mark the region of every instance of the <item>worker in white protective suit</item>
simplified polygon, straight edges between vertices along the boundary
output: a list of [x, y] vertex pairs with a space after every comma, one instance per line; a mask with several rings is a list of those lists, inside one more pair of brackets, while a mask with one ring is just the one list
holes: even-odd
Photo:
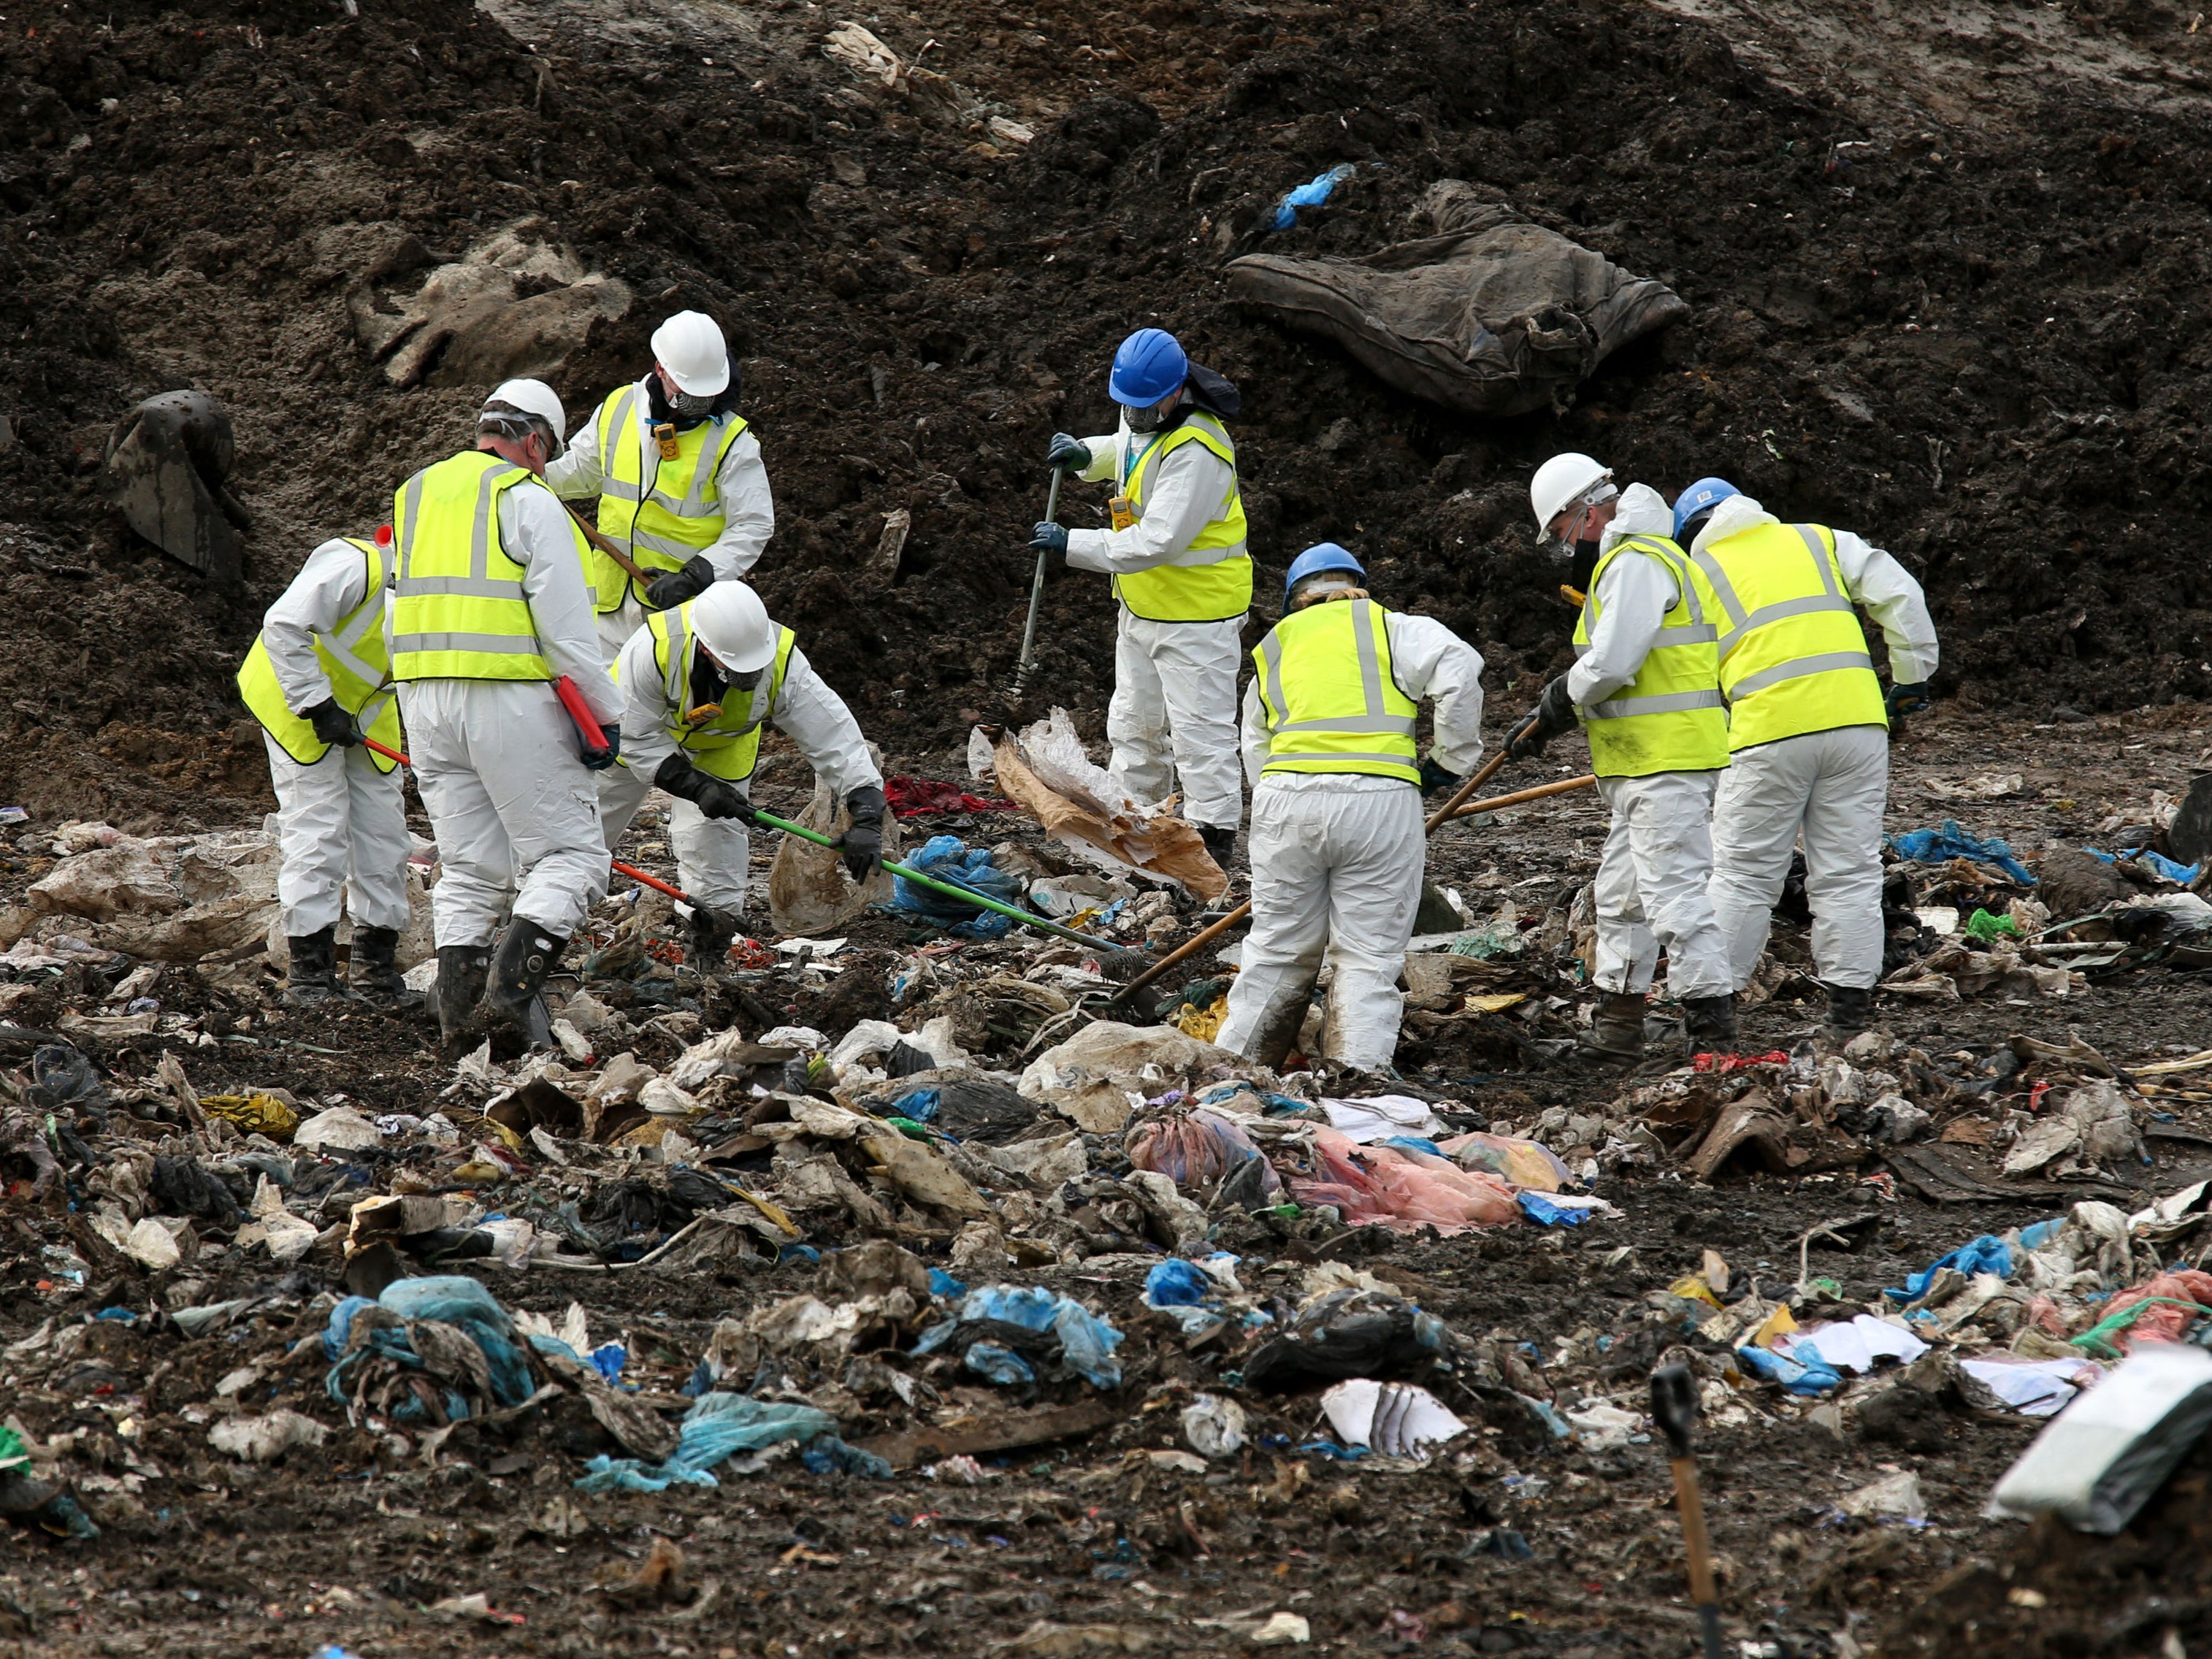
[[696, 902], [690, 921], [695, 960], [715, 961], [726, 951], [746, 901], [749, 872], [750, 781], [758, 761], [763, 723], [772, 721], [792, 739], [853, 817], [842, 842], [844, 860], [855, 882], [865, 882], [880, 859], [885, 799], [882, 776], [847, 705], [811, 666], [791, 630], [775, 623], [750, 585], [717, 581], [697, 599], [651, 616], [623, 649], [614, 670], [623, 694], [627, 748], [620, 763], [601, 776], [600, 805], [605, 842], [614, 848], [652, 786], [678, 797], [669, 823], [683, 890]]
[[1419, 702], [1434, 700], [1433, 784], [1453, 784], [1480, 759], [1481, 656], [1436, 620], [1389, 612], [1367, 598], [1361, 564], [1342, 546], [1324, 543], [1302, 553], [1287, 573], [1284, 617], [1253, 653], [1257, 673], [1243, 702], [1243, 763], [1255, 787], [1249, 844], [1253, 921], [1217, 1043], [1261, 1064], [1279, 1065], [1298, 1034], [1323, 957], [1334, 970], [1322, 1048], [1324, 1058], [1368, 1072], [1388, 1071], [1395, 1051], [1403, 1000], [1398, 986], [1421, 894], [1426, 848], [1421, 798], [1425, 775], [1414, 737]]
[[395, 957], [398, 938], [410, 916], [405, 868], [410, 849], [398, 763], [363, 746], [363, 732], [390, 750], [404, 752], [384, 629], [390, 576], [389, 531], [380, 530], [375, 540], [337, 537], [317, 547], [283, 595], [265, 611], [263, 629], [238, 675], [240, 694], [264, 728], [278, 814], [281, 865], [277, 892], [288, 940], [287, 1006], [305, 1007], [345, 996], [336, 970], [335, 929], [343, 911], [352, 916], [350, 988], [368, 1000], [397, 1005], [404, 990]]
[[[1724, 480], [1709, 477], [1690, 487], [1675, 502], [1676, 541], [1689, 550], [1693, 574], [1706, 586], [1708, 613], [1718, 622], [1721, 687], [1730, 705], [1730, 765], [1717, 790], [1713, 822], [1715, 913], [1728, 939], [1735, 986], [1746, 985], [1759, 963], [1796, 845], [1803, 842], [1815, 970], [1827, 994], [1826, 1036], [1839, 1042], [1867, 1027], [1883, 954], [1881, 845], [1888, 772], [1889, 719], [1924, 709], [1939, 657], [1936, 634], [1920, 585], [1893, 557], [1854, 534], [1814, 525], [1785, 525]], [[1893, 684], [1886, 695], [1876, 676], [1855, 606], [1864, 606], [1887, 640]]]
[[702, 313], [687, 311], [668, 317], [651, 337], [655, 365], [643, 378], [610, 394], [545, 471], [545, 482], [563, 499], [598, 496], [597, 530], [646, 575], [642, 582], [596, 543], [586, 551], [585, 562], [600, 641], [611, 661], [652, 611], [665, 611], [706, 591], [712, 582], [739, 579], [757, 562], [775, 528], [774, 504], [758, 440], [736, 410], [742, 380], [719, 325]]
[[1539, 529], [1556, 551], [1575, 555], [1585, 601], [1573, 636], [1577, 662], [1547, 684], [1538, 704], [1506, 739], [1511, 755], [1528, 757], [1579, 721], [1586, 729], [1599, 789], [1612, 817], [1595, 881], [1597, 1008], [1579, 1046], [1589, 1059], [1631, 1062], [1643, 1055], [1647, 998], [1661, 948], [1668, 954], [1670, 993], [1685, 1008], [1684, 1034], [1692, 1048], [1726, 1046], [1737, 1035], [1735, 982], [1708, 890], [1713, 865], [1709, 821], [1717, 782], [1728, 763], [1727, 718], [1718, 684], [1717, 635], [1681, 549], [1670, 539], [1674, 520], [1663, 496], [1640, 483], [1617, 492], [1610, 471], [1588, 455], [1568, 453], [1552, 458], [1533, 476], [1530, 495]]
[[[389, 627], [392, 661], [419, 789], [431, 820], [442, 870], [432, 897], [439, 966], [435, 1006], [447, 1042], [464, 1041], [479, 1018], [544, 1042], [549, 1025], [538, 993], [569, 938], [606, 890], [609, 866], [592, 772], [613, 765], [620, 749], [620, 700], [593, 626], [577, 526], [540, 478], [547, 460], [559, 454], [566, 417], [551, 388], [526, 379], [497, 386], [478, 416], [477, 446], [412, 475], [395, 494], [397, 568]], [[564, 708], [554, 683], [565, 677], [603, 732], [594, 745]], [[492, 959], [494, 933], [512, 915]]]
[[1117, 432], [1085, 440], [1055, 433], [1048, 451], [1048, 465], [1115, 486], [1109, 530], [1068, 529], [1049, 520], [1036, 526], [1031, 546], [1046, 556], [1048, 574], [1068, 568], [1109, 574], [1120, 608], [1114, 688], [1106, 720], [1114, 781], [1139, 804], [1158, 803], [1181, 787], [1182, 816], [1199, 830], [1216, 861], [1227, 866], [1243, 813], [1235, 720], [1241, 633], [1250, 605], [1253, 576], [1234, 447], [1222, 417], [1237, 415], [1242, 400], [1229, 380], [1189, 361], [1172, 334], [1151, 327], [1130, 335], [1117, 351], [1108, 389], [1122, 410]]

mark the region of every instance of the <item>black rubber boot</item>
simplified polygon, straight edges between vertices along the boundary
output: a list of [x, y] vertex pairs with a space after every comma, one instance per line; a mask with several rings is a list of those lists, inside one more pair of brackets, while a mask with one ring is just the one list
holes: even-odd
[[1644, 1049], [1644, 1018], [1647, 1000], [1644, 994], [1601, 992], [1591, 1026], [1577, 1040], [1577, 1055], [1584, 1060], [1608, 1063], [1632, 1063], [1642, 1058]]
[[485, 989], [490, 961], [489, 948], [480, 945], [441, 945], [436, 950], [440, 969], [435, 981], [434, 1005], [442, 1038], [449, 1045], [460, 1045], [476, 1033], [477, 1006]]
[[1738, 1036], [1737, 1004], [1733, 993], [1711, 996], [1682, 999], [1685, 1013], [1685, 1036], [1691, 1051], [1721, 1049], [1735, 1044]]
[[727, 952], [739, 928], [737, 918], [730, 915], [694, 904], [690, 921], [689, 963], [703, 975], [728, 968]]
[[1234, 827], [1198, 825], [1199, 832], [1210, 855], [1224, 872], [1230, 868], [1237, 832]]
[[1826, 1018], [1823, 1033], [1831, 1042], [1839, 1046], [1869, 1028], [1872, 1017], [1873, 991], [1869, 988], [1849, 988], [1822, 981], [1826, 995]]
[[398, 1006], [409, 994], [396, 962], [398, 929], [356, 927], [353, 936], [349, 980], [355, 993], [364, 1000], [385, 1007]]
[[519, 1033], [532, 1048], [544, 1048], [551, 1042], [550, 1017], [539, 994], [568, 941], [537, 924], [520, 916], [513, 918], [500, 940], [480, 1006], [488, 1025], [503, 1025]]
[[335, 927], [328, 927], [307, 936], [288, 936], [289, 964], [286, 986], [282, 999], [284, 1006], [293, 1007], [313, 1006], [346, 999], [346, 993], [336, 973]]

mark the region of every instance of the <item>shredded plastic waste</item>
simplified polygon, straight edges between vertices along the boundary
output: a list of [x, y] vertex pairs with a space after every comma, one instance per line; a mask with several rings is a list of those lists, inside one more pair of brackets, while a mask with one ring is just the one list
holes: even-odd
[[1277, 232], [1292, 229], [1297, 223], [1297, 209], [1326, 204], [1338, 185], [1354, 175], [1357, 171], [1355, 165], [1345, 162], [1287, 191], [1279, 203], [1272, 227]]
[[739, 1452], [756, 1452], [785, 1442], [805, 1442], [836, 1434], [836, 1419], [815, 1407], [792, 1403], [761, 1401], [744, 1395], [715, 1392], [701, 1395], [684, 1416], [676, 1450], [661, 1464], [601, 1454], [588, 1461], [586, 1474], [573, 1483], [581, 1492], [656, 1493], [678, 1484], [712, 1488], [720, 1484], [710, 1471]]
[[[921, 874], [1012, 906], [1023, 902], [1023, 884], [1018, 877], [994, 866], [990, 849], [969, 848], [958, 836], [947, 835], [933, 837], [902, 861]], [[957, 936], [979, 940], [1001, 939], [1013, 925], [1008, 917], [959, 901], [900, 877], [895, 877], [892, 907], [944, 927]]]
[[1903, 860], [1918, 863], [1941, 864], [1956, 857], [1997, 867], [2011, 880], [2022, 885], [2035, 885], [2036, 877], [2018, 862], [2007, 842], [2000, 837], [1978, 838], [1963, 830], [1955, 819], [1946, 819], [1941, 829], [1908, 831], [1888, 838], [1887, 844]]
[[[1050, 1373], [1072, 1372], [1103, 1389], [1119, 1388], [1122, 1369], [1112, 1353], [1124, 1334], [1073, 1299], [1042, 1287], [1021, 1288], [1004, 1284], [977, 1288], [966, 1293], [954, 1317], [928, 1327], [915, 1345], [916, 1353], [933, 1352], [964, 1337], [970, 1345], [991, 1345], [1022, 1360], [1029, 1370], [1040, 1364]], [[973, 1346], [964, 1350], [965, 1363], [975, 1364]]]

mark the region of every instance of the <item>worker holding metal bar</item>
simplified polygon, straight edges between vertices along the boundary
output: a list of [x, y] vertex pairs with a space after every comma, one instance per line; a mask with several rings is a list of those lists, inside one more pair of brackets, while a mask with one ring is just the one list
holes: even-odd
[[[1334, 969], [1321, 1056], [1371, 1073], [1388, 1070], [1395, 1053], [1404, 998], [1397, 987], [1420, 900], [1425, 849], [1421, 791], [1472, 773], [1481, 755], [1481, 655], [1435, 619], [1389, 612], [1369, 599], [1360, 562], [1341, 545], [1323, 543], [1301, 554], [1287, 572], [1283, 618], [1253, 653], [1257, 672], [1243, 699], [1243, 759], [1254, 787], [1250, 848], [1253, 923], [1217, 1042], [1261, 1064], [1278, 1065], [1298, 1035], [1324, 956]], [[1425, 772], [1414, 733], [1421, 699], [1434, 700], [1433, 769]]]
[[1085, 440], [1055, 433], [1047, 453], [1048, 465], [1115, 486], [1109, 530], [1068, 529], [1048, 520], [1035, 526], [1031, 546], [1045, 556], [1048, 574], [1068, 568], [1109, 574], [1119, 607], [1115, 687], [1106, 718], [1113, 780], [1134, 801], [1154, 804], [1181, 789], [1183, 817], [1198, 829], [1215, 861], [1227, 868], [1242, 816], [1236, 720], [1240, 638], [1252, 595], [1252, 568], [1234, 444], [1224, 420], [1239, 413], [1242, 399], [1231, 382], [1189, 360], [1174, 335], [1152, 327], [1129, 335], [1116, 353], [1108, 388], [1122, 416], [1116, 433]]
[[336, 537], [315, 549], [286, 591], [265, 613], [263, 629], [236, 678], [241, 698], [264, 730], [278, 816], [281, 866], [277, 890], [288, 940], [287, 1006], [307, 1006], [344, 998], [349, 987], [337, 974], [335, 933], [343, 913], [352, 919], [350, 990], [368, 1000], [397, 1005], [404, 991], [395, 957], [398, 938], [410, 916], [405, 868], [410, 849], [398, 763], [363, 746], [364, 733], [396, 750], [402, 740], [383, 623], [392, 572], [387, 530], [374, 539]]
[[546, 483], [562, 498], [598, 497], [597, 529], [609, 544], [594, 544], [584, 556], [601, 643], [611, 660], [650, 612], [665, 611], [703, 592], [715, 581], [740, 579], [758, 560], [775, 526], [773, 501], [759, 441], [736, 410], [743, 381], [720, 326], [705, 313], [685, 310], [666, 319], [653, 334], [653, 368], [637, 381], [612, 392], [545, 471]]
[[750, 784], [758, 763], [763, 724], [771, 721], [791, 738], [852, 817], [841, 847], [854, 880], [866, 882], [881, 856], [885, 799], [882, 775], [848, 706], [809, 664], [792, 630], [772, 621], [755, 590], [739, 581], [718, 581], [696, 599], [649, 616], [624, 647], [615, 665], [629, 741], [620, 763], [602, 775], [599, 795], [603, 835], [609, 848], [616, 846], [651, 787], [657, 786], [678, 798], [670, 816], [670, 839], [679, 866], [679, 884], [695, 903], [690, 924], [694, 959], [712, 963], [726, 951], [745, 904], [750, 866]]
[[[556, 393], [541, 382], [520, 379], [497, 386], [479, 413], [477, 446], [411, 476], [395, 495], [396, 577], [389, 626], [391, 658], [419, 789], [431, 819], [443, 872], [432, 894], [439, 970], [434, 1006], [447, 1041], [464, 1042], [480, 1021], [514, 1029], [536, 1045], [550, 1030], [538, 993], [572, 934], [607, 889], [609, 868], [592, 773], [613, 765], [620, 749], [620, 705], [593, 623], [578, 527], [541, 479], [547, 461], [560, 453], [566, 417]], [[603, 744], [586, 746], [556, 689], [567, 678], [605, 730]], [[494, 935], [511, 910], [512, 919], [492, 956]]]
[[1509, 753], [1531, 757], [1579, 721], [1586, 728], [1599, 789], [1612, 818], [1595, 879], [1596, 1011], [1578, 1046], [1584, 1058], [1610, 1064], [1632, 1063], [1644, 1054], [1648, 996], [1662, 947], [1668, 957], [1668, 989], [1685, 1008], [1685, 1037], [1692, 1047], [1725, 1045], [1736, 1036], [1735, 984], [1708, 890], [1713, 861], [1710, 816], [1717, 783], [1729, 760], [1727, 716], [1719, 687], [1716, 619], [1680, 547], [1670, 539], [1674, 517], [1662, 495], [1642, 483], [1617, 491], [1610, 471], [1586, 454], [1555, 455], [1534, 474], [1529, 491], [1540, 534], [1559, 556], [1575, 558], [1574, 585], [1587, 594], [1573, 635], [1577, 664], [1547, 684], [1537, 708], [1508, 735]]

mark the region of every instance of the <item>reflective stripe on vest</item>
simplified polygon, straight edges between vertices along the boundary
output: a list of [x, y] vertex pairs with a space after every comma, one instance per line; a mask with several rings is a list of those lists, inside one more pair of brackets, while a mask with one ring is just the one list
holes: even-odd
[[1595, 772], [1601, 776], [1644, 776], [1665, 772], [1715, 770], [1728, 764], [1728, 718], [1718, 684], [1717, 634], [1680, 546], [1662, 537], [1632, 536], [1620, 541], [1601, 557], [1591, 578], [1589, 598], [1573, 635], [1577, 658], [1586, 654], [1602, 611], [1597, 587], [1605, 571], [1622, 552], [1635, 551], [1661, 562], [1674, 579], [1678, 594], [1633, 681], [1602, 702], [1577, 711], [1585, 726]]
[[1265, 773], [1352, 773], [1394, 777], [1418, 784], [1420, 774], [1414, 736], [1418, 704], [1398, 687], [1392, 674], [1387, 611], [1367, 599], [1316, 602], [1285, 617], [1263, 639], [1253, 653], [1271, 741]]
[[749, 779], [756, 767], [761, 742], [761, 727], [775, 707], [785, 681], [796, 637], [791, 629], [778, 626], [776, 654], [768, 670], [748, 686], [729, 685], [716, 711], [695, 725], [684, 717], [690, 712], [690, 672], [695, 648], [690, 618], [694, 602], [687, 602], [671, 611], [648, 613], [646, 621], [653, 638], [656, 666], [661, 675], [665, 732], [700, 770], [731, 782]]
[[[370, 541], [344, 538], [365, 557], [365, 599], [326, 633], [317, 631], [312, 635], [318, 661], [331, 685], [332, 699], [350, 715], [359, 729], [389, 749], [404, 749], [394, 694], [387, 684], [389, 665], [383, 629], [389, 574], [381, 551]], [[236, 678], [246, 707], [289, 757], [304, 766], [317, 764], [330, 751], [308, 720], [290, 710], [263, 637], [258, 636]], [[376, 769], [388, 774], [398, 763], [366, 750]]]
[[[702, 422], [676, 434], [678, 454], [664, 461], [654, 447], [650, 484], [647, 481], [647, 434], [636, 411], [641, 386], [632, 384], [609, 396], [596, 415], [595, 428], [602, 470], [599, 529], [648, 572], [677, 569], [720, 537], [726, 521], [715, 478], [730, 447], [748, 428], [743, 418]], [[599, 612], [613, 611], [623, 604], [633, 580], [604, 552], [593, 546], [586, 555], [586, 571]]]
[[[462, 453], [412, 476], [395, 495], [397, 559], [392, 627], [392, 674], [400, 681], [440, 678], [492, 680], [551, 680], [554, 672], [543, 653], [523, 585], [524, 568], [506, 555], [498, 529], [497, 501], [509, 488], [542, 486], [531, 472], [487, 452]], [[581, 558], [582, 537], [574, 535]]]
[[1711, 607], [1726, 618], [1718, 644], [1721, 689], [1730, 704], [1729, 746], [1734, 751], [1794, 736], [1854, 726], [1887, 724], [1882, 696], [1860, 623], [1835, 557], [1833, 533], [1819, 526], [1760, 525], [1710, 544], [1691, 559]]
[[1131, 465], [1125, 482], [1127, 496], [1140, 520], [1145, 492], [1168, 454], [1188, 442], [1200, 443], [1231, 468], [1231, 483], [1220, 507], [1191, 542], [1187, 551], [1221, 551], [1218, 560], [1194, 565], [1164, 564], [1142, 571], [1115, 575], [1112, 586], [1116, 598], [1134, 615], [1149, 620], [1171, 622], [1211, 622], [1240, 617], [1250, 608], [1253, 584], [1252, 563], [1246, 552], [1248, 525], [1237, 477], [1235, 447], [1221, 422], [1210, 414], [1195, 410], [1171, 431], [1151, 442]]

